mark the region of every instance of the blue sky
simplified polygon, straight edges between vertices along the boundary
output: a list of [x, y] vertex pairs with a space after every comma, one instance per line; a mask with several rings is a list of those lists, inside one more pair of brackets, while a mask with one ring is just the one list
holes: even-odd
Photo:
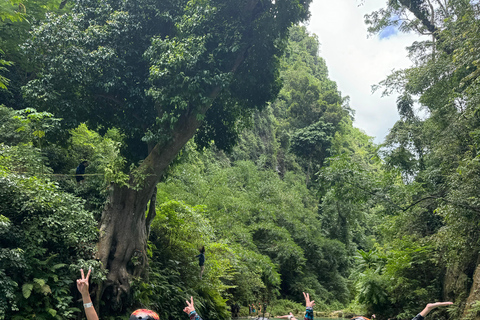
[[326, 61], [330, 74], [330, 78], [337, 82], [339, 89], [344, 96], [350, 96], [351, 106], [356, 112], [354, 125], [375, 138], [375, 142], [379, 143], [383, 141], [388, 131], [399, 118], [397, 112], [395, 103], [397, 96], [381, 97], [381, 92], [371, 93], [371, 86], [378, 83], [394, 70], [408, 67], [412, 64], [407, 57], [406, 47], [420, 38], [414, 34], [405, 34], [397, 32], [395, 28], [384, 32], [381, 36], [369, 36], [364, 21], [364, 15], [384, 6], [387, 0], [366, 0], [364, 5], [360, 5], [360, 0], [313, 0], [311, 7], [311, 21], [306, 25], [310, 32], [317, 34], [321, 43], [320, 54]]
[[378, 34], [379, 39], [387, 39], [398, 34], [398, 28], [394, 26], [390, 26], [381, 31], [379, 35]]

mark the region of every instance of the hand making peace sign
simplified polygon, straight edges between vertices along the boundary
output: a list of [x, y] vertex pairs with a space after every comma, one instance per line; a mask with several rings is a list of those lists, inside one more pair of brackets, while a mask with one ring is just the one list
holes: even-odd
[[91, 269], [90, 268], [87, 275], [85, 278], [83, 269], [81, 269], [81, 279], [77, 279], [77, 288], [82, 295], [89, 295], [89, 278], [91, 273]]
[[315, 305], [315, 301], [310, 301], [310, 298], [308, 293], [303, 292], [304, 297], [306, 302], [306, 306], [307, 308], [309, 307], [313, 307]]
[[183, 309], [183, 311], [188, 314], [189, 314], [193, 311], [195, 311], [194, 303], [193, 298], [193, 296], [191, 296], [191, 301], [190, 303], [187, 299], [186, 301], [187, 305], [188, 306]]

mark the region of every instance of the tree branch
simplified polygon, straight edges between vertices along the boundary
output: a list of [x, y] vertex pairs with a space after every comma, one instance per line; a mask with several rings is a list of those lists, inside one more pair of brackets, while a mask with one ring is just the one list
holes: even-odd
[[[409, 10], [422, 24], [432, 35], [433, 38], [439, 43], [443, 43], [444, 41], [440, 36], [440, 32], [441, 30], [436, 27], [433, 20], [431, 21], [424, 10], [415, 2], [411, 0], [399, 0], [400, 4], [401, 4]], [[448, 54], [453, 54], [453, 49], [446, 46], [442, 46], [443, 51]], [[434, 14], [432, 10], [432, 17]]]
[[443, 11], [445, 16], [447, 16], [448, 12], [445, 5], [439, 0], [435, 0], [435, 2], [439, 4], [439, 5], [442, 9]]
[[411, 12], [413, 13], [416, 18], [420, 20], [425, 27], [433, 34], [437, 37], [437, 33], [438, 31], [437, 27], [433, 24], [431, 22], [428, 18], [425, 13], [419, 6], [415, 4], [410, 0], [399, 0], [400, 3], [404, 6]]
[[368, 190], [365, 188], [352, 182], [345, 180], [345, 182], [373, 196], [382, 198], [388, 202], [393, 205], [398, 209], [403, 210], [403, 208], [397, 204], [395, 203], [390, 199], [386, 197], [382, 196], [381, 197], [378, 193]]
[[69, 0], [62, 0], [62, 1], [59, 6], [59, 9], [63, 9], [68, 1]]
[[405, 211], [404, 212], [415, 206], [421, 202], [422, 202], [429, 199], [439, 199], [439, 197], [435, 196], [427, 196], [425, 197], [420, 199], [412, 203], [406, 207], [401, 209], [403, 210], [401, 211]]

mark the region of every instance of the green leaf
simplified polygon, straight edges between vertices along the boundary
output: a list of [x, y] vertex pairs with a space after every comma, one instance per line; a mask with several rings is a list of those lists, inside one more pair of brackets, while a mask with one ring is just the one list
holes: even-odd
[[45, 286], [46, 282], [44, 279], [33, 278], [35, 279], [33, 281], [42, 287]]
[[22, 285], [22, 293], [24, 297], [24, 298], [28, 299], [30, 296], [33, 288], [33, 284], [29, 283]]
[[54, 317], [56, 316], [57, 312], [56, 310], [50, 308], [46, 310], [48, 311], [47, 312]]
[[68, 266], [65, 264], [57, 264], [53, 266], [52, 265], [52, 270], [56, 270], [63, 267]]

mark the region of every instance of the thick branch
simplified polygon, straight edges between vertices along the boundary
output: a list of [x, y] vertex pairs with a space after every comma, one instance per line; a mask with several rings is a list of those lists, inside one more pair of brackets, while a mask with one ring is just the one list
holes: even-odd
[[[191, 107], [180, 117], [176, 124], [171, 137], [168, 141], [156, 144], [139, 168], [139, 172], [143, 172], [148, 175], [145, 180], [145, 187], [156, 185], [165, 171], [181, 149], [195, 134], [202, 122], [198, 116], [205, 115], [211, 104], [198, 108]], [[245, 59], [246, 54], [250, 47], [247, 47], [238, 54], [231, 68], [231, 72], [235, 73], [238, 68]], [[221, 87], [217, 86], [209, 94], [210, 101], [214, 101], [221, 91]]]
[[411, 0], [399, 0], [400, 3], [406, 7], [409, 11], [413, 13], [415, 17], [421, 21], [422, 23], [431, 33], [436, 34], [438, 31], [437, 27], [433, 24], [431, 22], [428, 18], [423, 10], [412, 2]]
[[[434, 18], [434, 9], [431, 5], [432, 15], [432, 20], [429, 19], [425, 11], [415, 3], [410, 0], [399, 0], [399, 2], [409, 10], [422, 24], [432, 35], [438, 43], [442, 43], [443, 41], [440, 36], [440, 30], [435, 26], [433, 16]], [[448, 54], [452, 54], [453, 50], [447, 46], [442, 46], [443, 51]]]
[[425, 197], [420, 199], [412, 203], [406, 207], [401, 209], [404, 211], [406, 211], [415, 206], [421, 202], [422, 202], [429, 199], [439, 199], [439, 197], [437, 196], [427, 196]]
[[398, 209], [404, 211], [404, 212], [410, 209], [420, 203], [426, 200], [431, 199], [440, 199], [445, 200], [445, 199], [436, 195], [429, 195], [418, 200], [412, 203], [405, 207], [403, 207], [397, 204], [390, 199], [384, 196], [380, 195], [376, 192], [371, 191], [357, 184], [353, 183], [349, 181], [344, 181], [347, 183], [353, 186], [358, 188], [363, 191], [371, 195], [376, 197], [381, 198], [388, 202], [394, 206]]

